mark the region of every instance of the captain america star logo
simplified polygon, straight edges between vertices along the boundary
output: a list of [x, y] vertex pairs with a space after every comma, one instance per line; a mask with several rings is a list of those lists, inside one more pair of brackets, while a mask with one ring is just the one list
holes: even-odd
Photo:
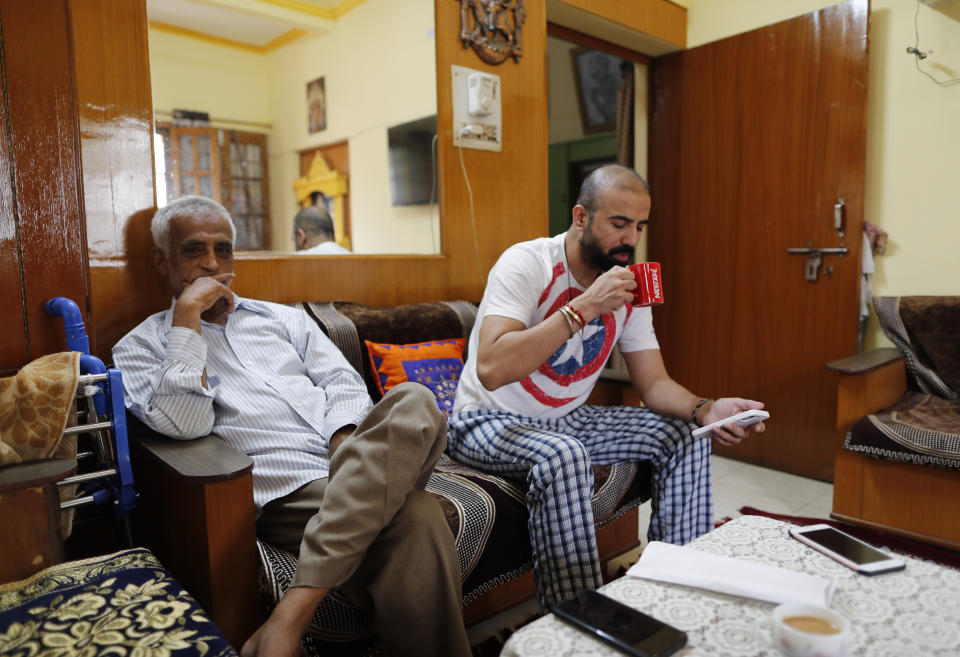
[[[532, 375], [520, 381], [521, 386], [542, 404], [553, 407], [559, 407], [574, 401], [583, 391], [583, 387], [589, 384], [588, 379], [604, 366], [612, 350], [616, 334], [616, 321], [611, 313], [594, 319], [568, 340]], [[543, 317], [548, 317], [558, 310], [561, 306], [580, 295], [582, 291], [571, 287], [552, 295], [551, 288], [558, 274], [563, 273], [561, 266], [542, 297], [542, 301], [551, 304]], [[583, 380], [583, 385], [576, 385]], [[552, 296], [552, 302], [547, 301]]]

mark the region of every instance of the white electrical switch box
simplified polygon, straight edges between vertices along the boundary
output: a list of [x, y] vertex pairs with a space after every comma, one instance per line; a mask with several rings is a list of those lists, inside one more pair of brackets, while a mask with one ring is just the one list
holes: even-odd
[[501, 106], [501, 87], [499, 75], [478, 71], [464, 67], [452, 65], [453, 125], [453, 140], [455, 146], [500, 152], [502, 139]]
[[482, 73], [470, 73], [467, 79], [468, 93], [468, 112], [471, 116], [480, 117], [489, 116], [493, 104], [495, 100], [496, 82], [494, 76]]

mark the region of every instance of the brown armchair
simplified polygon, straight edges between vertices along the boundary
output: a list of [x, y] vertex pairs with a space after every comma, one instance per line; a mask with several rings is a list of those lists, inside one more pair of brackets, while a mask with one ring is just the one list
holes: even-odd
[[[158, 435], [132, 419], [130, 433], [134, 449], [134, 467], [141, 495], [136, 533], [208, 611], [228, 639], [238, 647], [266, 616], [267, 610], [284, 592], [295, 567], [295, 556], [258, 541], [255, 536], [251, 460], [212, 435], [193, 441], [174, 441]], [[464, 615], [468, 626], [534, 596], [523, 489], [517, 483], [486, 475], [443, 457], [427, 487], [444, 508], [456, 539], [463, 573]], [[403, 344], [470, 335], [476, 307], [459, 301], [376, 308], [338, 302], [302, 305], [364, 377], [375, 400], [379, 397], [362, 340]], [[594, 510], [598, 525], [598, 545], [602, 563], [639, 545], [637, 506], [649, 498], [650, 472], [646, 465], [595, 466]], [[345, 623], [341, 620], [355, 611], [334, 594], [319, 608], [305, 643], [311, 648], [310, 642], [333, 641], [360, 654], [374, 641], [362, 617]]]
[[833, 518], [880, 529], [954, 549], [960, 548], [960, 441], [960, 349], [960, 297], [884, 297], [874, 301], [883, 330], [899, 348], [877, 350], [831, 363], [827, 367], [838, 374], [837, 428], [844, 441], [835, 462]]

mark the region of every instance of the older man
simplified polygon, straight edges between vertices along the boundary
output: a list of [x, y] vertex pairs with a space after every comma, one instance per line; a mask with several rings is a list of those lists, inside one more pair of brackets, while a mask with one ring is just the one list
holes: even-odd
[[[713, 527], [709, 465], [710, 441], [691, 437], [690, 423], [705, 425], [745, 410], [762, 408], [762, 403], [736, 398], [712, 400], [690, 392], [668, 376], [653, 328], [650, 308], [631, 307], [632, 291], [636, 284], [629, 265], [640, 234], [648, 223], [651, 201], [646, 183], [632, 170], [612, 165], [594, 171], [583, 184], [567, 233], [515, 245], [506, 250], [491, 271], [470, 339], [469, 349], [450, 421], [450, 453], [459, 460], [495, 473], [528, 481], [529, 526], [539, 601], [543, 610], [583, 588], [596, 588], [601, 582], [591, 503], [593, 484], [591, 465], [645, 460], [653, 464], [653, 512], [648, 536], [653, 539], [683, 544]], [[584, 405], [615, 343], [623, 352], [633, 386], [647, 407], [597, 407]], [[725, 444], [739, 442], [746, 434], [742, 428], [730, 425], [713, 430], [713, 438]]]
[[114, 346], [114, 362], [123, 370], [128, 409], [155, 430], [176, 439], [191, 439], [213, 432], [252, 458], [258, 535], [268, 542], [300, 553], [293, 583], [265, 623], [243, 647], [243, 655], [296, 655], [315, 608], [335, 588], [358, 606], [372, 610], [377, 631], [389, 655], [470, 655], [461, 613], [460, 575], [452, 536], [439, 505], [421, 489], [445, 446], [445, 420], [429, 390], [413, 383], [399, 386], [374, 407], [360, 377], [337, 349], [303, 312], [281, 305], [242, 298], [232, 293], [234, 226], [227, 210], [203, 197], [185, 197], [158, 211], [152, 222], [155, 264], [169, 281], [173, 297], [171, 308], [148, 318]]

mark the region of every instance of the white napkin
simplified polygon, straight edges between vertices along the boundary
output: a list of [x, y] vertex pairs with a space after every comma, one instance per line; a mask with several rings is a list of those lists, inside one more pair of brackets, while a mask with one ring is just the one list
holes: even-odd
[[770, 565], [713, 554], [675, 545], [654, 541], [644, 548], [639, 561], [627, 571], [626, 575], [700, 588], [722, 593], [752, 598], [775, 603], [798, 603], [822, 606], [828, 606], [836, 584], [836, 577], [831, 580]]

